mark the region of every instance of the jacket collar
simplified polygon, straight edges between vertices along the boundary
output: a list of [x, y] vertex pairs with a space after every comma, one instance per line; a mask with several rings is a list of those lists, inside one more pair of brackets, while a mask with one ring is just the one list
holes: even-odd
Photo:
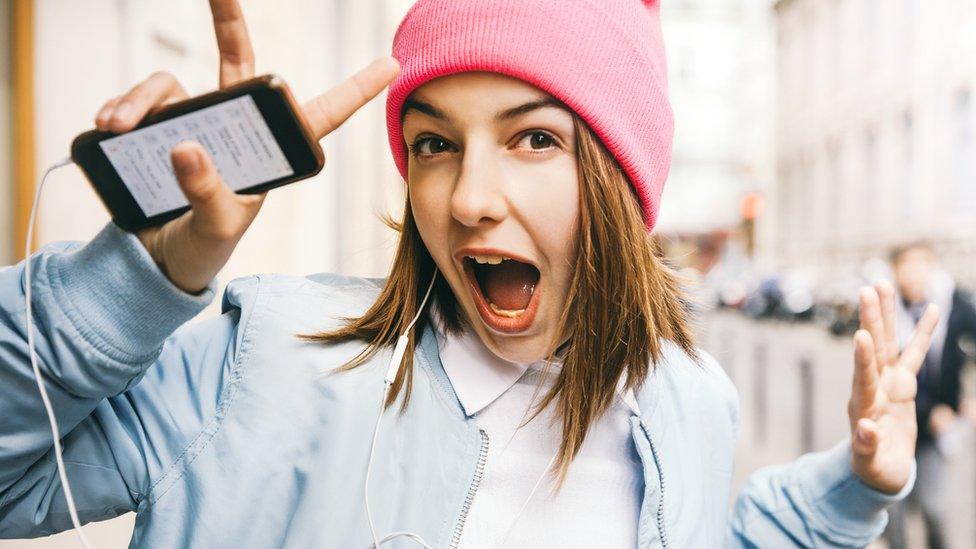
[[[476, 333], [470, 330], [465, 330], [458, 336], [447, 334], [444, 330], [436, 306], [431, 308], [432, 325], [442, 365], [448, 379], [466, 416], [471, 417], [492, 403], [512, 386], [529, 370], [543, 370], [546, 366], [546, 360], [541, 360], [530, 363], [512, 362], [499, 357], [486, 347]], [[626, 371], [617, 384], [617, 393], [622, 402], [636, 415], [640, 416], [640, 410], [633, 390], [624, 390]], [[563, 363], [558, 359], [549, 363], [552, 371], [557, 371]]]

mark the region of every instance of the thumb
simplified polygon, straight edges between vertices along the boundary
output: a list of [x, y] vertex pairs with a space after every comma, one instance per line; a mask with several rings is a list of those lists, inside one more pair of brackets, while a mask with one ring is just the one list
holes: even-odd
[[206, 215], [214, 210], [219, 203], [233, 196], [233, 192], [222, 182], [213, 163], [200, 144], [190, 141], [178, 143], [171, 151], [171, 159], [175, 173], [181, 189], [189, 202], [192, 209], [199, 215]]
[[872, 455], [876, 452], [879, 442], [878, 438], [879, 436], [877, 423], [867, 418], [862, 418], [857, 422], [852, 442], [852, 450], [855, 455], [867, 457]]
[[212, 161], [202, 146], [195, 142], [186, 141], [178, 144], [171, 150], [171, 160], [180, 187], [191, 206], [193, 221], [190, 226], [200, 235], [221, 240], [232, 240], [241, 235], [254, 215], [243, 210], [235, 194], [221, 179]]

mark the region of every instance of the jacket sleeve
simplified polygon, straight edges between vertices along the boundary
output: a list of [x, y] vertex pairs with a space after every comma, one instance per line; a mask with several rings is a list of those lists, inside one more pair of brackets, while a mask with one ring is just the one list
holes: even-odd
[[[179, 328], [204, 308], [214, 297], [214, 281], [199, 296], [184, 293], [165, 278], [136, 237], [109, 223], [89, 244], [63, 243], [49, 245], [30, 257], [35, 347], [63, 441], [63, 458], [81, 523], [102, 520], [150, 505], [159, 484], [178, 461], [181, 453], [213, 416], [225, 373], [233, 358], [240, 311], [235, 309], [219, 317]], [[55, 462], [51, 429], [34, 380], [27, 344], [24, 299], [24, 263], [0, 269], [0, 538], [38, 537], [67, 529], [72, 526]]]
[[961, 332], [971, 338], [976, 339], [976, 305], [973, 294], [967, 291], [959, 291], [959, 297], [958, 301], [962, 307], [962, 321]]
[[850, 468], [850, 442], [845, 441], [824, 452], [807, 454], [789, 464], [764, 468], [752, 474], [735, 501], [727, 534], [726, 547], [863, 547], [882, 533], [887, 521], [887, 505], [904, 498], [914, 486], [916, 469], [914, 463], [909, 481], [898, 494], [887, 494], [874, 489], [863, 483]]

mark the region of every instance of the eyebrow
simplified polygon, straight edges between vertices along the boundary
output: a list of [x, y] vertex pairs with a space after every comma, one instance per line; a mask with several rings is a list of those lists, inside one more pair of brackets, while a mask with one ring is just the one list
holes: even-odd
[[[500, 122], [512, 119], [542, 108], [555, 107], [566, 111], [570, 110], [563, 103], [556, 99], [551, 97], [547, 97], [510, 108], [496, 114], [495, 121]], [[411, 110], [415, 110], [425, 114], [433, 118], [446, 121], [448, 117], [440, 110], [428, 103], [414, 99], [409, 99], [405, 101], [401, 118], [401, 123], [407, 116]]]

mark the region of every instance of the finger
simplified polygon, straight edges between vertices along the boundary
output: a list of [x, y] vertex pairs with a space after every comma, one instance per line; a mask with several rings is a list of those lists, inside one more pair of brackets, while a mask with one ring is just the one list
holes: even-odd
[[137, 125], [151, 109], [167, 101], [175, 99], [184, 99], [188, 96], [186, 91], [171, 73], [164, 72], [156, 72], [123, 95], [114, 107], [109, 117], [108, 128], [112, 131], [120, 133], [128, 131]]
[[931, 338], [935, 328], [939, 321], [939, 311], [936, 305], [930, 304], [917, 324], [911, 339], [902, 354], [899, 363], [903, 366], [907, 368], [913, 373], [917, 374], [920, 369], [931, 344]]
[[150, 115], [164, 109], [174, 103], [187, 99], [189, 95], [174, 95], [164, 99], [160, 103], [149, 109], [147, 115]]
[[332, 132], [355, 112], [383, 90], [395, 77], [399, 70], [399, 63], [393, 57], [383, 57], [375, 60], [366, 67], [337, 86], [304, 104], [303, 110], [313, 134], [319, 139]]
[[853, 401], [859, 405], [860, 409], [856, 411], [858, 418], [862, 413], [861, 409], [866, 409], [874, 402], [879, 378], [875, 351], [872, 336], [864, 329], [857, 331], [854, 336], [855, 350], [855, 365], [852, 391]]
[[886, 280], [882, 280], [876, 283], [875, 288], [880, 300], [880, 305], [885, 337], [885, 348], [887, 352], [885, 359], [887, 364], [893, 364], [897, 361], [899, 344], [897, 340], [896, 325], [895, 296], [895, 292], [894, 288], [890, 282]]
[[856, 455], [868, 457], [872, 455], [877, 451], [879, 439], [879, 432], [877, 424], [873, 420], [866, 418], [862, 418], [857, 422], [852, 439], [852, 452]]
[[219, 84], [222, 89], [237, 82], [253, 77], [255, 62], [253, 50], [243, 15], [236, 0], [210, 0], [210, 2], [220, 60], [219, 69]]
[[915, 373], [906, 368], [893, 368], [890, 373], [881, 380], [882, 387], [889, 401], [895, 403], [899, 403], [914, 402], [917, 395], [917, 377]]
[[104, 131], [108, 131], [108, 124], [111, 114], [115, 107], [121, 99], [122, 96], [116, 96], [105, 103], [97, 113], [95, 117], [95, 124], [97, 129]]
[[182, 142], [174, 147], [170, 154], [179, 184], [193, 211], [194, 225], [200, 236], [215, 240], [232, 241], [241, 236], [253, 217], [244, 214], [237, 196], [221, 179], [213, 163], [202, 147], [194, 142]]
[[873, 345], [876, 357], [876, 366], [879, 372], [887, 365], [886, 356], [884, 330], [878, 295], [874, 288], [866, 287], [860, 291], [860, 314], [861, 328], [867, 330], [870, 334], [873, 340]]
[[235, 194], [238, 201], [247, 206], [249, 206], [262, 203], [266, 197], [269, 191], [263, 191], [259, 193], [247, 194]]

